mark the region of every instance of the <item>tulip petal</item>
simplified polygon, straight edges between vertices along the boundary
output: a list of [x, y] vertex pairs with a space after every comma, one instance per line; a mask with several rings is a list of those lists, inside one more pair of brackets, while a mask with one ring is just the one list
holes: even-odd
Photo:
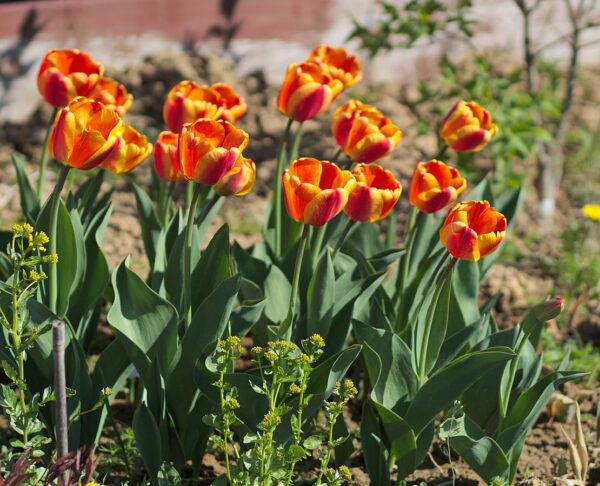
[[338, 189], [326, 189], [317, 194], [308, 204], [304, 210], [304, 223], [317, 227], [323, 226], [340, 212], [346, 204], [348, 196], [346, 191]]

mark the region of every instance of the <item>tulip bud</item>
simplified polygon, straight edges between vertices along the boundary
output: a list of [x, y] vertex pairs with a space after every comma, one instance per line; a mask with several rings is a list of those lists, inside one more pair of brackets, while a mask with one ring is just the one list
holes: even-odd
[[293, 64], [288, 66], [285, 78], [279, 93], [277, 103], [279, 111], [291, 119], [298, 121], [305, 121], [313, 118], [328, 109], [332, 102], [344, 88], [342, 82], [323, 71], [319, 65], [313, 62], [299, 64]]
[[147, 138], [129, 125], [124, 125], [116, 132], [119, 142], [118, 151], [113, 152], [111, 156], [104, 160], [100, 166], [105, 170], [112, 173], [119, 174], [127, 173], [131, 171], [143, 162], [150, 154], [152, 150], [152, 144], [148, 142]]
[[473, 152], [482, 150], [497, 133], [497, 126], [492, 123], [492, 118], [489, 112], [475, 102], [458, 101], [448, 113], [442, 122], [439, 128], [439, 134], [449, 147], [458, 152]]
[[222, 112], [220, 118], [231, 123], [235, 123], [246, 113], [247, 107], [243, 97], [237, 94], [231, 86], [223, 83], [216, 83], [211, 86], [211, 89], [218, 93], [220, 97], [219, 103], [222, 108]]
[[215, 191], [222, 196], [228, 196], [232, 195], [239, 196], [243, 196], [250, 192], [255, 182], [256, 170], [254, 162], [240, 155], [234, 166], [214, 187]]
[[364, 104], [356, 100], [350, 100], [337, 109], [332, 119], [332, 129], [335, 140], [340, 149], [353, 161], [359, 163], [371, 163], [387, 155], [402, 140], [402, 133], [389, 119], [384, 117], [375, 107]]
[[565, 300], [562, 296], [558, 296], [551, 299], [545, 301], [539, 304], [535, 308], [535, 314], [536, 318], [540, 321], [546, 321], [557, 318], [562, 312], [565, 304]]
[[49, 152], [60, 163], [80, 170], [89, 170], [114, 157], [119, 153], [121, 141], [117, 135], [121, 129], [122, 122], [118, 114], [98, 102], [82, 97], [77, 97], [57, 114], [49, 140]]
[[200, 119], [193, 123], [184, 125], [181, 132], [179, 142], [179, 156], [183, 173], [188, 180], [208, 185], [216, 184], [232, 169], [248, 142], [248, 134], [226, 121], [218, 120]]
[[155, 171], [159, 178], [170, 181], [187, 181], [181, 171], [178, 147], [179, 136], [175, 133], [168, 131], [163, 131], [158, 136], [154, 148], [154, 165]]
[[39, 92], [50, 105], [57, 107], [65, 106], [77, 96], [88, 96], [103, 73], [103, 67], [91, 59], [89, 55], [76, 49], [68, 50], [51, 49], [43, 59], [37, 77], [37, 84]]
[[349, 195], [348, 200], [344, 211], [351, 220], [361, 222], [372, 222], [380, 220], [386, 217], [390, 212], [399, 199], [401, 192], [401, 186], [394, 176], [391, 172], [378, 165], [359, 164], [353, 169], [352, 173], [358, 183]]
[[223, 111], [223, 107], [219, 103], [220, 98], [218, 93], [207, 86], [202, 86], [193, 81], [186, 80], [180, 82], [170, 90], [163, 106], [163, 114], [164, 120], [169, 130], [176, 133], [180, 132], [184, 124], [191, 123], [201, 118], [212, 119], [216, 119], [220, 117]]
[[432, 161], [418, 163], [413, 173], [410, 184], [409, 193], [410, 203], [424, 213], [433, 213], [446, 207], [454, 203], [459, 195], [463, 192], [466, 187], [466, 181], [461, 176], [458, 170], [448, 166], [442, 162], [437, 160], [430, 160]]
[[115, 111], [121, 116], [123, 116], [131, 106], [133, 100], [133, 96], [127, 92], [125, 86], [110, 78], [100, 78], [89, 96], [91, 98], [102, 103], [109, 108]]
[[329, 45], [321, 45], [314, 49], [307, 58], [305, 62], [314, 62], [320, 65], [322, 70], [326, 72], [343, 83], [344, 89], [358, 82], [362, 76], [360, 70], [361, 63], [356, 57], [349, 55], [346, 49], [333, 47]]
[[470, 201], [459, 203], [450, 211], [440, 231], [440, 238], [442, 243], [448, 250], [453, 257], [468, 260], [477, 261], [482, 257], [494, 251], [504, 238], [507, 225], [505, 217], [491, 206], [488, 201]]
[[285, 205], [289, 216], [296, 221], [318, 227], [322, 226], [332, 219], [345, 207], [349, 195], [356, 185], [356, 181], [349, 171], [342, 170], [336, 165], [330, 162], [320, 161], [313, 158], [300, 158], [292, 163], [282, 176]]

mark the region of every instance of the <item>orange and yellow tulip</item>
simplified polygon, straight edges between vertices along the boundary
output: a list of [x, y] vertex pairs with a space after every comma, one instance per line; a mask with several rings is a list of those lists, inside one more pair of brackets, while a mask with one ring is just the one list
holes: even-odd
[[57, 107], [64, 107], [77, 96], [88, 96], [103, 73], [103, 67], [97, 63], [86, 53], [76, 49], [66, 50], [51, 49], [43, 58], [37, 77], [37, 84], [39, 92], [50, 105]]
[[459, 202], [449, 213], [440, 231], [440, 240], [454, 258], [476, 261], [495, 250], [505, 237], [507, 222], [505, 217], [491, 206], [488, 201]]
[[349, 195], [344, 211], [351, 220], [361, 222], [372, 222], [380, 220], [386, 217], [400, 198], [402, 187], [391, 172], [378, 165], [359, 164], [353, 169], [352, 173], [358, 183]]
[[119, 143], [118, 150], [114, 152], [105, 160], [99, 166], [110, 173], [121, 174], [130, 172], [144, 161], [150, 154], [152, 150], [152, 144], [148, 142], [147, 137], [141, 134], [129, 125], [122, 125], [120, 129], [116, 132]]
[[339, 107], [334, 114], [332, 122], [332, 130], [336, 143], [345, 154], [353, 161], [359, 163], [370, 163], [380, 159], [388, 154], [402, 140], [402, 133], [389, 119], [385, 117], [373, 106], [364, 104], [357, 100], [350, 100]]
[[127, 92], [126, 87], [113, 79], [104, 77], [99, 79], [89, 96], [91, 98], [102, 103], [122, 116], [129, 110], [133, 101], [133, 96]]
[[338, 48], [328, 45], [321, 45], [314, 49], [307, 58], [305, 62], [314, 62], [320, 65], [322, 69], [336, 79], [340, 80], [345, 89], [356, 83], [361, 79], [362, 75], [360, 71], [361, 63], [355, 56], [349, 55], [346, 49]]
[[437, 160], [430, 160], [432, 161], [418, 163], [414, 170], [410, 183], [409, 194], [409, 199], [411, 204], [424, 213], [433, 213], [446, 207], [454, 203], [459, 195], [463, 192], [466, 187], [466, 182], [457, 169], [448, 166], [442, 162]]
[[119, 153], [121, 141], [118, 135], [122, 127], [122, 122], [118, 114], [98, 102], [82, 97], [77, 97], [58, 113], [53, 125], [49, 141], [49, 152], [58, 162], [76, 169], [89, 170], [114, 157]]
[[153, 155], [155, 171], [159, 178], [170, 181], [186, 181], [181, 169], [178, 146], [179, 135], [169, 131], [163, 131], [158, 136], [154, 146], [154, 155]]
[[343, 89], [343, 83], [326, 72], [317, 63], [310, 62], [302, 64], [293, 64], [288, 66], [285, 78], [279, 93], [277, 103], [279, 111], [291, 119], [302, 122], [315, 117], [328, 109], [332, 102]]
[[483, 149], [497, 133], [497, 126], [493, 123], [491, 114], [476, 102], [466, 102], [461, 100], [457, 102], [444, 118], [439, 128], [439, 134], [449, 147], [458, 152], [475, 152]]
[[228, 196], [232, 195], [239, 196], [243, 196], [249, 193], [254, 184], [256, 176], [256, 167], [252, 160], [240, 156], [233, 167], [214, 187], [215, 191], [222, 196]]
[[243, 97], [236, 93], [232, 87], [224, 83], [216, 83], [211, 86], [211, 89], [218, 93], [220, 98], [219, 103], [222, 108], [222, 112], [220, 118], [234, 124], [246, 113], [247, 107]]
[[342, 170], [336, 165], [330, 162], [322, 161], [312, 158], [300, 158], [292, 163], [282, 176], [285, 206], [289, 216], [296, 221], [317, 227], [323, 226], [345, 208], [349, 195], [356, 185], [356, 180], [348, 170]]
[[211, 86], [203, 85], [185, 79], [172, 88], [168, 94], [163, 107], [163, 118], [170, 131], [179, 133], [183, 125], [203, 118], [212, 119], [223, 119], [233, 123], [246, 113], [246, 105], [242, 97], [237, 94], [230, 86], [222, 83], [217, 83]]
[[182, 171], [186, 178], [195, 182], [208, 185], [213, 185], [218, 183], [234, 166], [248, 142], [248, 134], [227, 121], [221, 120], [200, 119], [193, 123], [184, 125], [181, 132], [179, 142], [179, 155]]

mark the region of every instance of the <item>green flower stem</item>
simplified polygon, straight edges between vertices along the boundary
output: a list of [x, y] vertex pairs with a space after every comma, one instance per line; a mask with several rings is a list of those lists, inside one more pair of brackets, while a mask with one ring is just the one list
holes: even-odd
[[194, 183], [191, 181], [189, 181], [186, 186], [185, 199], [185, 207], [188, 208], [191, 206], [194, 194]]
[[345, 240], [352, 230], [356, 223], [355, 221], [349, 219], [346, 226], [340, 235], [332, 253], [331, 257], [333, 261], [343, 244]]
[[47, 129], [42, 148], [39, 171], [38, 174], [37, 186], [36, 193], [39, 200], [42, 196], [45, 174], [46, 168], [48, 160], [48, 145], [49, 139], [57, 112], [59, 108], [54, 108], [54, 110], [49, 124]]
[[287, 124], [283, 135], [278, 145], [276, 167], [274, 178], [273, 196], [275, 232], [274, 250], [276, 258], [281, 258], [281, 253], [282, 210], [282, 203], [281, 199], [282, 193], [282, 183], [283, 161], [286, 150], [287, 139], [289, 135], [293, 121], [291, 118]]
[[[510, 363], [509, 376], [504, 389], [504, 394], [500, 389], [499, 400], [499, 414], [498, 433], [503, 430], [503, 424], [507, 414], [509, 401], [510, 401], [510, 395], [514, 382], [518, 365], [519, 359], [524, 348], [528, 341], [528, 334], [524, 333], [519, 340], [517, 338], [518, 345], [516, 350], [516, 354], [512, 359]], [[520, 336], [521, 332], [520, 326], [517, 326], [518, 333], [517, 336]], [[502, 388], [502, 381], [500, 385]]]
[[229, 428], [230, 426], [228, 416], [226, 412], [226, 408], [224, 390], [224, 371], [220, 371], [219, 380], [220, 404], [223, 417], [223, 434], [224, 444], [223, 451], [225, 458], [226, 474], [229, 484], [231, 484], [232, 480], [229, 456], [228, 451], [228, 442]]
[[335, 424], [339, 415], [337, 414], [332, 416], [330, 420], [329, 426], [327, 448], [327, 452], [325, 456], [321, 461], [321, 465], [319, 473], [315, 485], [317, 486], [322, 484], [322, 478], [325, 471], [331, 459], [332, 454], [334, 447], [333, 435], [334, 429]]
[[435, 312], [442, 290], [447, 279], [450, 276], [455, 265], [458, 260], [454, 258], [452, 258], [438, 281], [429, 307], [427, 312], [423, 337], [419, 354], [418, 365], [418, 376], [419, 384], [421, 385], [427, 380], [426, 362], [428, 345]]
[[99, 169], [94, 176], [81, 200], [78, 208], [81, 215], [87, 210], [88, 210], [88, 206], [92, 206], [96, 199], [97, 191], [95, 187], [99, 182], [99, 188], [104, 180], [105, 172], [103, 169], [99, 168]]
[[[51, 197], [51, 208], [49, 229], [50, 233], [49, 238], [49, 254], [56, 254], [57, 242], [57, 235], [58, 213], [61, 199], [60, 195], [64, 185], [70, 169], [69, 166], [63, 165], [59, 173], [58, 178]], [[51, 265], [49, 268], [49, 307], [52, 313], [57, 313], [57, 265]]]
[[394, 243], [396, 235], [396, 221], [395, 206], [394, 206], [387, 217], [387, 223], [385, 239], [385, 246], [387, 249], [391, 249]]
[[408, 281], [408, 274], [412, 252], [416, 236], [416, 230], [421, 213], [415, 206], [411, 206], [411, 211], [410, 209], [405, 242], [406, 240], [405, 246], [406, 252], [403, 258], [401, 280], [399, 288], [399, 295], [406, 288]]
[[201, 192], [203, 186], [190, 182], [186, 191], [186, 195], [190, 193], [189, 189], [191, 186], [192, 198], [188, 206], [187, 221], [184, 248], [184, 303], [183, 314], [186, 329], [190, 325], [191, 321], [191, 251], [193, 235], [194, 220], [197, 206]]
[[442, 144], [438, 152], [435, 156], [434, 159], [437, 160], [441, 159], [445, 154], [449, 146], [442, 141], [440, 143]]
[[295, 160], [298, 156], [300, 141], [301, 141], [302, 127], [303, 122], [299, 122], [299, 124], [295, 132], [293, 137], [291, 149], [289, 154], [288, 161], [290, 163]]
[[332, 162], [336, 164], [338, 164], [337, 163], [339, 159], [342, 154], [343, 153], [341, 148], [339, 148], [335, 154], [331, 161]]
[[163, 229], [167, 227], [170, 215], [170, 208], [172, 196], [175, 186], [175, 181], [171, 181], [163, 183], [164, 190], [162, 203], [159, 209], [160, 213], [160, 219]]
[[294, 316], [295, 306], [296, 306], [299, 283], [299, 281], [306, 242], [310, 227], [309, 225], [304, 225], [303, 228], [299, 243], [298, 248], [294, 270], [291, 293], [289, 303], [288, 315], [285, 322], [291, 322]]
[[323, 241], [327, 226], [326, 224], [317, 229], [313, 242], [312, 249], [312, 269], [316, 266], [321, 249]]

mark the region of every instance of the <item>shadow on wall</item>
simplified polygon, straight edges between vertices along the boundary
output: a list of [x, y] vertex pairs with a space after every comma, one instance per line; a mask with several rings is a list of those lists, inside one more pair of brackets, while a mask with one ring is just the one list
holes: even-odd
[[34, 9], [30, 9], [24, 17], [20, 25], [17, 38], [14, 43], [0, 52], [0, 81], [2, 84], [2, 96], [0, 96], [0, 110], [5, 105], [7, 94], [13, 82], [20, 77], [25, 75], [29, 69], [33, 66], [34, 61], [26, 63], [22, 61], [23, 53], [43, 28], [45, 24], [38, 22], [38, 12]]

